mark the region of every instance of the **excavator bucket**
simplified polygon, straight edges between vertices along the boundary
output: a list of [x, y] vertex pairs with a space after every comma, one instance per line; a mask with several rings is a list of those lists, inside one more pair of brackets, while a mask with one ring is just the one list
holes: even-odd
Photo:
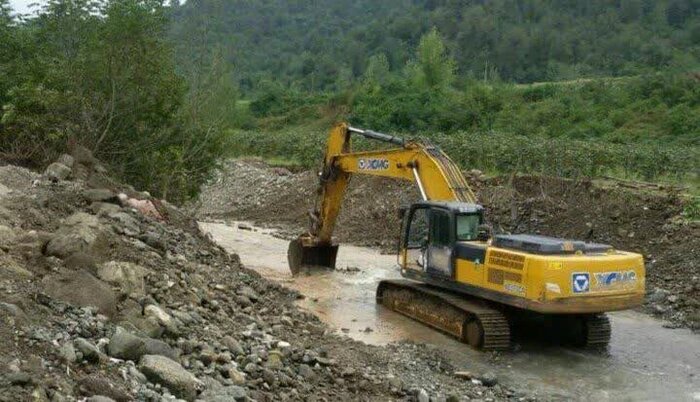
[[309, 273], [316, 271], [322, 271], [335, 269], [336, 258], [338, 250], [338, 245], [322, 245], [304, 246], [299, 238], [290, 242], [288, 250], [288, 261], [291, 272], [295, 276], [302, 272]]

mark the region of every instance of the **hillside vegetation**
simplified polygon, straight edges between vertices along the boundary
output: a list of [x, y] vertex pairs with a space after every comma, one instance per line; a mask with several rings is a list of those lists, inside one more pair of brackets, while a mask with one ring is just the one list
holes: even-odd
[[222, 51], [226, 61], [236, 67], [242, 90], [256, 91], [261, 81], [273, 81], [308, 91], [343, 89], [347, 82], [362, 76], [371, 64], [371, 56], [384, 56], [390, 71], [400, 71], [413, 56], [413, 52], [423, 35], [435, 28], [444, 36], [446, 49], [453, 55], [457, 74], [461, 81], [473, 78], [502, 79], [506, 81], [523, 83], [597, 77], [634, 75], [664, 70], [685, 70], [696, 67], [700, 54], [700, 0], [495, 0], [491, 1], [413, 0], [278, 0], [260, 1], [238, 0], [190, 0], [175, 9], [171, 35], [175, 39], [179, 65], [189, 65], [206, 56], [207, 51]]

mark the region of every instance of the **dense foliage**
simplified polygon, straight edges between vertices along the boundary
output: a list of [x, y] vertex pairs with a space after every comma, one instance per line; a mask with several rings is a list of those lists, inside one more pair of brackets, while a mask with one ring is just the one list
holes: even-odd
[[170, 44], [164, 39], [168, 24], [167, 13], [159, 0], [49, 0], [35, 17], [21, 22], [12, 17], [6, 0], [0, 0], [0, 102], [2, 106], [0, 125], [0, 159], [38, 166], [44, 165], [75, 142], [86, 146], [127, 180], [139, 187], [178, 201], [194, 194], [213, 168], [221, 152], [223, 139], [217, 117], [217, 107], [224, 105], [219, 98], [223, 91], [228, 103], [235, 103], [235, 95], [226, 90], [230, 85], [217, 82], [224, 75], [217, 69], [200, 70], [201, 84], [187, 89], [186, 81], [176, 71]]
[[374, 129], [424, 137], [441, 145], [463, 168], [477, 168], [497, 172], [525, 172], [573, 177], [607, 174], [646, 179], [696, 180], [700, 165], [700, 85], [695, 74], [651, 74], [634, 77], [539, 84], [515, 84], [471, 82], [461, 90], [454, 87], [454, 62], [447, 53], [438, 32], [432, 30], [422, 38], [412, 59], [401, 73], [391, 73], [383, 56], [371, 58], [369, 67], [358, 85], [351, 86], [335, 95], [308, 95], [275, 87], [264, 91], [249, 107], [262, 126], [278, 130], [271, 133], [235, 132], [233, 144], [235, 154], [290, 158], [310, 167], [322, 158], [324, 130], [287, 129], [290, 124], [347, 118], [354, 124]]
[[[492, 173], [510, 173], [519, 172], [575, 178], [608, 175], [633, 179], [681, 181], [695, 178], [700, 165], [700, 148], [662, 147], [651, 145], [627, 145], [563, 139], [550, 139], [537, 136], [525, 136], [514, 134], [471, 132], [456, 132], [448, 135], [444, 134], [425, 133], [407, 138], [424, 138], [440, 146], [464, 169], [480, 169]], [[236, 130], [231, 132], [232, 140], [231, 152], [233, 156], [244, 156], [255, 155], [308, 167], [317, 167], [322, 158], [327, 134], [324, 128], [298, 127], [264, 133]], [[356, 149], [368, 148], [376, 149], [378, 145], [356, 140]]]
[[337, 90], [366, 73], [372, 56], [383, 57], [390, 71], [400, 71], [412, 57], [421, 37], [435, 28], [444, 36], [446, 48], [454, 59], [458, 87], [470, 78], [489, 79], [500, 77], [503, 81], [523, 83], [573, 79], [588, 77], [635, 75], [663, 70], [687, 70], [698, 67], [700, 56], [700, 0], [495, 0], [491, 1], [417, 0], [275, 0], [261, 1], [239, 0], [189, 0], [177, 8], [171, 34], [177, 44], [178, 64], [185, 65], [204, 56], [208, 49], [222, 49], [225, 59], [236, 67], [242, 91], [256, 91], [261, 81], [271, 80], [304, 90]]

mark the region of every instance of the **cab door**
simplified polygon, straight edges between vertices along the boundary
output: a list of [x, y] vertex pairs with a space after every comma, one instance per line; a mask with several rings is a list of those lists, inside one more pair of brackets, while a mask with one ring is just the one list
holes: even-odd
[[427, 253], [427, 259], [428, 273], [449, 278], [452, 278], [452, 255], [453, 235], [451, 215], [448, 211], [440, 208], [431, 208], [429, 216], [429, 235]]

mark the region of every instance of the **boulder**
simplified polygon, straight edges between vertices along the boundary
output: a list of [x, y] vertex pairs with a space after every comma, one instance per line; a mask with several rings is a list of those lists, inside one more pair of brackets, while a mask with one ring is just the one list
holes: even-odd
[[66, 180], [70, 176], [72, 172], [71, 168], [61, 163], [55, 162], [46, 167], [44, 174], [49, 180], [53, 181], [57, 181]]
[[34, 274], [30, 271], [26, 269], [9, 256], [0, 256], [0, 279], [10, 278], [13, 279], [30, 279], [34, 277]]
[[99, 216], [107, 216], [110, 214], [117, 213], [121, 211], [121, 207], [115, 204], [106, 202], [93, 202], [90, 206], [91, 212]]
[[72, 168], [74, 164], [75, 160], [71, 155], [65, 154], [63, 154], [59, 156], [59, 158], [55, 161], [62, 164], [70, 168]]
[[110, 261], [101, 265], [97, 271], [97, 275], [100, 279], [118, 286], [123, 294], [136, 298], [145, 296], [145, 282], [144, 280], [146, 269], [139, 265], [127, 262]]
[[108, 354], [112, 357], [138, 362], [143, 355], [158, 355], [167, 357], [173, 359], [177, 359], [177, 354], [169, 345], [162, 341], [149, 338], [143, 338], [135, 335], [118, 326], [114, 334], [110, 339], [108, 350]]
[[129, 395], [127, 391], [122, 388], [113, 380], [103, 377], [98, 374], [97, 374], [84, 377], [79, 380], [79, 390], [82, 395], [86, 395], [107, 397], [117, 402], [123, 402], [132, 401], [135, 399]]
[[128, 236], [136, 236], [140, 234], [140, 230], [138, 221], [132, 216], [127, 213], [123, 212], [109, 213], [107, 216], [116, 222], [115, 229], [118, 233], [124, 234]]
[[87, 200], [94, 202], [102, 202], [119, 203], [119, 199], [115, 193], [108, 189], [89, 189], [85, 190], [83, 194]]
[[86, 402], [117, 402], [113, 399], [105, 396], [99, 395], [95, 395], [86, 399]]
[[4, 317], [8, 315], [14, 317], [23, 321], [27, 321], [27, 317], [23, 310], [15, 304], [0, 302], [0, 311]]
[[89, 252], [103, 231], [103, 229], [96, 217], [82, 212], [78, 212], [65, 219], [60, 228], [53, 234], [46, 247], [46, 255], [55, 256], [61, 258], [65, 258], [77, 252]]
[[238, 355], [240, 355], [244, 353], [244, 351], [240, 344], [236, 339], [229, 335], [226, 335], [222, 340], [222, 344], [232, 353]]
[[0, 248], [5, 250], [9, 249], [11, 245], [16, 241], [17, 235], [13, 229], [9, 227], [4, 225], [0, 225]]
[[187, 371], [178, 363], [164, 356], [150, 355], [144, 355], [141, 359], [139, 365], [139, 370], [152, 382], [157, 383], [165, 387], [175, 396], [191, 401], [195, 399], [198, 393], [203, 387], [203, 383], [192, 374]]
[[481, 375], [477, 378], [483, 385], [487, 387], [491, 387], [495, 386], [498, 382], [498, 378], [495, 374], [491, 372], [488, 372]]
[[61, 359], [64, 363], [69, 364], [75, 363], [77, 360], [76, 352], [74, 347], [72, 343], [67, 342], [60, 347], [58, 352]]
[[83, 354], [83, 359], [91, 363], [99, 363], [101, 358], [101, 354], [99, 350], [95, 345], [83, 338], [77, 338], [74, 342], [75, 349]]
[[164, 329], [165, 327], [166, 332], [172, 335], [175, 335], [179, 333], [179, 329], [175, 321], [170, 314], [169, 314], [163, 309], [156, 305], [152, 304], [145, 307], [144, 311], [144, 315], [148, 318], [152, 318], [156, 320]]
[[198, 399], [202, 400], [204, 402], [226, 402], [239, 401], [246, 400], [247, 394], [246, 389], [240, 386], [232, 385], [234, 386], [229, 386], [212, 389], [209, 389], [203, 393]]
[[97, 308], [102, 313], [106, 315], [111, 316], [115, 313], [117, 298], [110, 285], [96, 278], [89, 273], [83, 270], [69, 272], [63, 272], [59, 274], [47, 275], [42, 280], [42, 284], [47, 295], [73, 305], [82, 307], [93, 306]]

